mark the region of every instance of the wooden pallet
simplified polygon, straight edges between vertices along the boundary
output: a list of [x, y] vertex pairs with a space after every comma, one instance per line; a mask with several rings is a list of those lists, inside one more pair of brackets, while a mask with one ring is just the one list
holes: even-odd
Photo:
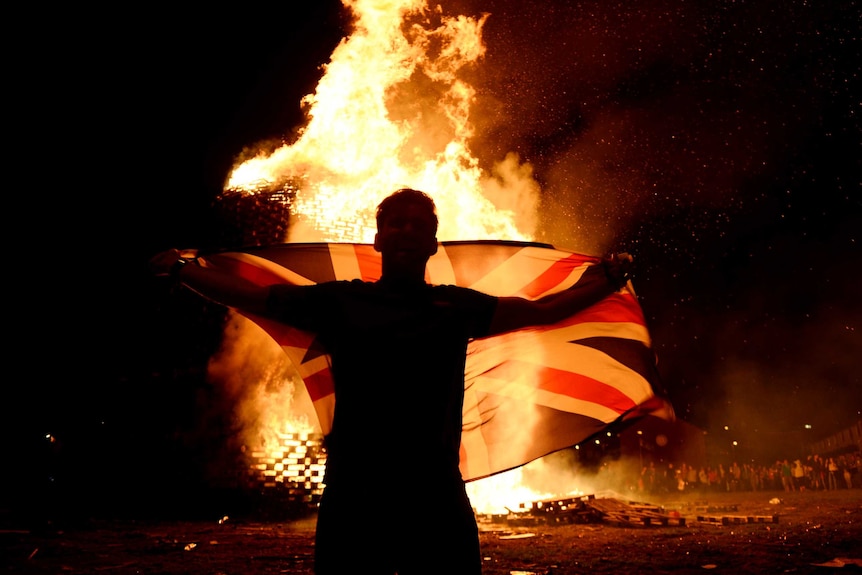
[[768, 515], [770, 516], [757, 515], [753, 516], [749, 515], [718, 515], [702, 516], [700, 515], [696, 517], [698, 522], [725, 525], [761, 523], [778, 523], [778, 515]]
[[734, 513], [738, 511], [738, 505], [734, 504], [730, 504], [726, 505], [722, 505], [718, 506], [714, 505], [695, 505], [694, 509], [696, 513], [707, 514]]
[[593, 495], [571, 497], [536, 501], [521, 505], [518, 510], [512, 510], [508, 518], [509, 524], [521, 525], [542, 524], [587, 523], [596, 522], [599, 518], [594, 510], [587, 506], [587, 502], [594, 499]]
[[650, 504], [635, 502], [627, 502], [612, 498], [602, 498], [588, 501], [586, 505], [597, 511], [606, 522], [624, 526], [685, 526], [686, 521], [684, 517], [667, 513], [663, 508]]

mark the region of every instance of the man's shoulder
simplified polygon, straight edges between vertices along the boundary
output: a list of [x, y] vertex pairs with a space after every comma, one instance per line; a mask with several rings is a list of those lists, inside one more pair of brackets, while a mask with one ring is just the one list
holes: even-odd
[[271, 286], [272, 289], [289, 290], [312, 290], [316, 291], [325, 290], [343, 290], [366, 289], [375, 283], [359, 279], [345, 279], [343, 280], [332, 280], [315, 283], [304, 284], [294, 283], [278, 283]]
[[430, 286], [431, 289], [438, 293], [446, 293], [460, 295], [469, 295], [476, 294], [485, 295], [480, 292], [472, 288], [451, 284], [435, 284]]
[[430, 286], [435, 299], [447, 299], [455, 301], [460, 301], [468, 303], [486, 302], [488, 303], [495, 302], [497, 298], [469, 287], [447, 284]]
[[320, 298], [327, 299], [341, 295], [358, 294], [373, 288], [373, 284], [359, 279], [352, 280], [333, 280], [303, 285], [291, 283], [283, 283], [275, 284], [270, 287], [271, 299], [278, 301], [291, 300], [313, 301]]

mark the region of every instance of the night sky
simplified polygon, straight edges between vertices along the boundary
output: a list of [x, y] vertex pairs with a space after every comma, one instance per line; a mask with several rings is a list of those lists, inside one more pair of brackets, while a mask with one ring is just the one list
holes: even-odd
[[[490, 13], [483, 32], [488, 53], [469, 78], [476, 90], [474, 155], [487, 165], [512, 151], [533, 166], [542, 190], [540, 240], [580, 251], [625, 250], [636, 256], [634, 283], [651, 328], [664, 384], [679, 417], [714, 434], [727, 424], [757, 445], [780, 444], [810, 423], [812, 440], [839, 430], [862, 417], [860, 271], [862, 156], [859, 9], [852, 3], [714, 2], [707, 7], [681, 2], [581, 2], [564, 9], [537, 1], [462, 3], [464, 14]], [[301, 122], [300, 97], [313, 91], [331, 51], [351, 25], [337, 1], [259, 10], [243, 7], [192, 16], [155, 12], [106, 19], [78, 12], [53, 19], [35, 34], [43, 48], [16, 61], [14, 103], [6, 109], [14, 131], [19, 192], [9, 203], [25, 218], [7, 218], [22, 253], [7, 255], [25, 279], [12, 287], [14, 338], [6, 422], [12, 455], [36, 482], [69, 481], [77, 466], [143, 474], [144, 481], [167, 481], [151, 462], [168, 451], [185, 462], [170, 480], [187, 480], [229, 433], [213, 405], [230, 402], [204, 380], [206, 361], [219, 343], [221, 310], [146, 273], [147, 257], [166, 247], [232, 246], [239, 231], [216, 202], [234, 160], [244, 150], [268, 139], [286, 139]], [[110, 459], [130, 446], [136, 455]]]

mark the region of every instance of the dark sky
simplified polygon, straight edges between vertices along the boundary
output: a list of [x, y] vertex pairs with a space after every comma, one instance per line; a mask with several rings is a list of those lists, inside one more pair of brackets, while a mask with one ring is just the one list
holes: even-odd
[[[715, 2], [708, 8], [681, 2], [581, 2], [564, 9], [540, 1], [512, 3], [498, 1], [462, 5], [467, 14], [490, 13], [484, 33], [488, 53], [469, 79], [477, 89], [475, 154], [486, 164], [513, 150], [533, 166], [542, 188], [541, 241], [589, 251], [593, 244], [568, 245], [573, 237], [591, 237], [636, 255], [635, 284], [652, 330], [664, 382], [678, 416], [713, 433], [728, 424], [759, 443], [775, 442], [811, 423], [816, 437], [839, 430], [862, 416], [860, 309], [859, 299], [862, 172], [859, 14], [853, 3]], [[203, 434], [199, 407], [219, 394], [201, 381], [207, 358], [219, 341], [219, 311], [148, 276], [145, 260], [162, 247], [228, 245], [237, 233], [215, 203], [233, 161], [245, 147], [290, 134], [302, 121], [298, 100], [314, 90], [323, 64], [350, 24], [337, 1], [259, 10], [244, 7], [189, 16], [153, 11], [130, 15], [58, 14], [32, 37], [41, 50], [26, 51], [13, 67], [17, 81], [7, 113], [13, 125], [20, 190], [11, 203], [25, 218], [8, 222], [24, 252], [10, 257], [28, 280], [14, 287], [15, 359], [25, 359], [7, 409], [25, 452], [47, 432], [71, 444], [133, 438], [139, 449], [158, 450], [142, 438], [151, 432], [161, 446], [177, 436], [176, 427]]]

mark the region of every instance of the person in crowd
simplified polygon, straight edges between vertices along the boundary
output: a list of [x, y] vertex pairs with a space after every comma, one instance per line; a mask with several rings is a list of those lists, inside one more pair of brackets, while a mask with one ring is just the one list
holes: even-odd
[[[467, 288], [425, 283], [426, 262], [438, 250], [436, 207], [430, 195], [404, 187], [385, 198], [377, 207], [374, 247], [381, 255], [382, 271], [379, 281], [336, 281], [304, 286], [281, 284], [262, 287], [181, 257], [179, 250], [167, 250], [151, 258], [151, 270], [160, 275], [167, 274], [207, 299], [316, 334], [329, 354], [335, 390], [335, 409], [331, 431], [324, 440], [327, 454], [323, 493], [319, 504], [315, 545], [315, 572], [319, 575], [344, 573], [344, 551], [349, 548], [356, 571], [368, 574], [419, 574], [476, 575], [482, 570], [477, 523], [459, 468], [465, 365], [468, 341], [520, 328], [557, 322], [615, 292], [626, 283], [632, 259], [626, 254], [616, 254], [587, 269], [577, 290], [568, 290], [533, 301], [516, 297], [495, 297]], [[368, 471], [369, 446], [387, 436], [389, 449], [374, 463], [376, 473]]]
[[798, 490], [803, 491], [807, 488], [805, 480], [806, 475], [803, 464], [800, 459], [796, 459], [792, 464], [791, 472], [793, 477], [794, 484]]
[[809, 474], [809, 483], [812, 489], [817, 490], [821, 490], [825, 489], [824, 480], [824, 472], [822, 459], [819, 454], [813, 454], [808, 456], [807, 461], [807, 470]]
[[709, 476], [707, 468], [708, 467], [702, 466], [698, 470], [698, 482], [700, 489], [705, 490], [709, 489], [710, 483]]
[[718, 469], [719, 480], [717, 484], [719, 492], [729, 491], [729, 481], [728, 472], [724, 464], [720, 462]]
[[842, 455], [838, 458], [840, 459], [839, 467], [841, 468], [843, 476], [847, 489], [853, 489], [852, 478], [851, 460], [849, 455]]
[[793, 480], [792, 467], [789, 460], [785, 459], [778, 463], [781, 472], [782, 484], [786, 492], [797, 491]]
[[858, 451], [850, 456], [850, 460], [852, 463], [852, 483], [854, 487], [862, 487], [862, 451]]
[[736, 491], [740, 488], [741, 474], [741, 468], [737, 461], [733, 461], [729, 469], [729, 491]]
[[839, 467], [834, 457], [829, 457], [826, 464], [827, 472], [827, 484], [829, 490], [838, 490], [838, 479]]

